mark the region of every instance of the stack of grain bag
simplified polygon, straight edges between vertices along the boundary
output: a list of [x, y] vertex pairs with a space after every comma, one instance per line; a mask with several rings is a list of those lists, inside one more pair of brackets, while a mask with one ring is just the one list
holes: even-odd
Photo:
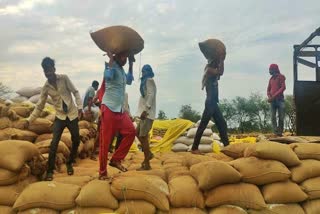
[[36, 158], [40, 155], [35, 145], [27, 141], [17, 140], [5, 140], [0, 142], [0, 213], [4, 213], [4, 214], [12, 212], [12, 207], [19, 195], [29, 184], [37, 181], [36, 177], [31, 174], [30, 164], [34, 158]]
[[[139, 152], [129, 154], [123, 164], [131, 164], [127, 173], [113, 173], [110, 166], [108, 170], [113, 179], [109, 181], [94, 180], [91, 176], [83, 176], [55, 177], [54, 182], [40, 182], [32, 184], [21, 193], [13, 205], [13, 209], [22, 213], [62, 213], [66, 214], [77, 213], [103, 213], [114, 212], [122, 214], [128, 213], [165, 214], [171, 213], [176, 214], [182, 213], [201, 214], [207, 213], [214, 214], [233, 213], [238, 214], [285, 214], [289, 213], [302, 214], [319, 214], [320, 205], [319, 182], [320, 177], [319, 156], [320, 144], [300, 143], [288, 145], [272, 142], [263, 141], [256, 144], [246, 143], [233, 144], [224, 148], [220, 154], [210, 153], [203, 155], [196, 155], [186, 152], [176, 153], [172, 152], [164, 153], [157, 153], [151, 161], [152, 170], [146, 171], [136, 171], [136, 166], [140, 165], [143, 158], [143, 153]], [[11, 209], [12, 203], [5, 208]], [[232, 155], [234, 159], [224, 154]]]
[[[52, 127], [55, 116], [54, 109], [50, 106], [46, 106], [44, 110], [39, 117], [29, 125], [28, 130], [24, 129], [25, 120], [29, 117], [34, 108], [34, 104], [23, 102], [25, 103], [0, 104], [0, 111], [1, 115], [0, 122], [0, 140], [25, 140], [34, 143], [37, 147], [42, 155], [47, 161], [51, 141], [53, 136], [52, 131]], [[80, 135], [80, 139], [82, 143], [80, 143], [78, 151], [80, 157], [83, 158], [90, 156], [92, 154], [97, 130], [97, 127], [93, 124], [86, 121], [79, 121]], [[61, 171], [61, 166], [63, 166], [69, 156], [72, 143], [71, 135], [68, 129], [65, 129], [58, 146], [56, 162], [56, 169]]]
[[[197, 129], [200, 123], [200, 121], [197, 122], [197, 123], [184, 134], [185, 135], [180, 137], [172, 144], [174, 144], [171, 150], [175, 152], [181, 152], [190, 151], [196, 134]], [[211, 121], [209, 121], [208, 125], [204, 131], [200, 141], [199, 149], [202, 153], [206, 153], [213, 152], [213, 143], [216, 142], [220, 145], [223, 145], [219, 142], [220, 138], [215, 132], [214, 134], [211, 127], [215, 124]]]
[[[19, 95], [10, 100], [16, 103], [21, 103], [27, 101], [28, 101], [35, 104], [36, 103], [39, 101], [42, 87], [24, 87], [16, 91], [16, 95], [17, 94]], [[51, 103], [53, 103], [51, 98], [50, 95], [47, 99], [47, 103], [53, 104]]]

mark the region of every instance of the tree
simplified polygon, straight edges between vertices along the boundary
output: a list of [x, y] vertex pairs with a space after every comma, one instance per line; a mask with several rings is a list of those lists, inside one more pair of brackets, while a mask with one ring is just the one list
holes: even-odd
[[8, 98], [8, 96], [11, 92], [12, 94], [12, 90], [8, 87], [4, 85], [2, 85], [4, 84], [0, 82], [0, 98], [4, 99]]
[[193, 122], [197, 122], [201, 117], [200, 113], [192, 109], [191, 105], [189, 104], [187, 105], [182, 105], [180, 110], [179, 115], [180, 118], [189, 120]]
[[163, 110], [159, 110], [158, 117], [157, 119], [162, 120], [166, 120], [167, 118], [167, 117], [164, 111]]

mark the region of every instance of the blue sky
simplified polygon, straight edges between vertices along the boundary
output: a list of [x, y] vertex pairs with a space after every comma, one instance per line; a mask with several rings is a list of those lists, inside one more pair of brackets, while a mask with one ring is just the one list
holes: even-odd
[[[76, 1], [64, 0], [0, 0], [0, 21], [2, 29], [0, 36], [0, 80], [6, 85], [16, 90], [25, 86], [42, 86], [45, 80], [40, 64], [42, 57], [49, 56], [55, 59], [57, 72], [68, 74], [82, 95], [94, 79], [101, 81], [105, 58], [91, 39], [89, 32], [111, 25], [127, 25], [139, 32], [145, 41], [145, 48], [137, 60], [134, 69], [135, 83], [127, 88], [129, 95], [129, 104], [134, 114], [137, 107], [139, 96], [139, 67], [145, 64], [149, 64], [153, 67], [158, 90], [157, 103], [157, 110], [162, 109], [170, 117], [176, 117], [182, 104], [191, 104], [197, 111], [202, 112], [205, 92], [201, 90], [201, 78], [206, 61], [198, 47], [198, 42], [211, 38], [217, 38], [223, 41], [227, 48], [227, 55], [225, 63], [225, 73], [219, 82], [220, 98], [232, 99], [236, 96], [248, 96], [254, 92], [265, 93], [269, 77], [268, 68], [269, 63], [278, 63], [282, 72], [287, 78], [287, 94], [292, 94], [293, 84], [292, 59], [293, 45], [301, 43], [304, 39], [320, 25], [320, 18], [319, 14], [320, 6], [318, 0], [248, 0], [244, 1], [234, 0], [200, 0], [196, 1], [176, 0], [123, 0], [119, 1], [105, 0], [80, 0]], [[310, 72], [302, 76], [307, 79], [312, 77], [314, 73]]]

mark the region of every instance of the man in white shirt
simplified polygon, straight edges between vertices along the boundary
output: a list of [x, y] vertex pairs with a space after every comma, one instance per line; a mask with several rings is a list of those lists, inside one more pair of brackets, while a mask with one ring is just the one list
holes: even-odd
[[[25, 127], [27, 128], [40, 114], [44, 108], [48, 95], [52, 98], [54, 107], [56, 111], [56, 117], [53, 126], [53, 136], [50, 147], [46, 180], [49, 181], [53, 180], [53, 174], [55, 163], [56, 154], [59, 142], [64, 129], [66, 127], [68, 128], [71, 134], [72, 142], [72, 146], [70, 155], [67, 161], [67, 171], [68, 175], [72, 175], [74, 172], [72, 165], [74, 163], [77, 153], [78, 147], [80, 143], [78, 120], [82, 115], [82, 102], [78, 91], [69, 79], [67, 75], [55, 73], [55, 61], [49, 57], [45, 57], [42, 61], [42, 67], [47, 80], [42, 88], [40, 98], [34, 110], [30, 116], [26, 121]], [[75, 98], [76, 104], [75, 105], [72, 97], [72, 93]]]
[[149, 141], [149, 133], [152, 127], [153, 123], [155, 119], [156, 111], [156, 93], [157, 91], [155, 82], [153, 78], [154, 74], [152, 69], [150, 65], [147, 64], [142, 67], [142, 74], [140, 86], [140, 94], [141, 94], [139, 102], [137, 115], [139, 115], [141, 120], [138, 125], [136, 130], [137, 132], [137, 136], [141, 143], [145, 158], [144, 159], [139, 170], [151, 170], [150, 160], [154, 157], [150, 150]]

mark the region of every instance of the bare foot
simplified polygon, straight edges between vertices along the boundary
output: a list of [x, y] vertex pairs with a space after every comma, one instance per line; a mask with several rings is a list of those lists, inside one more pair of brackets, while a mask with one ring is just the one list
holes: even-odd
[[191, 152], [192, 154], [201, 155], [203, 154], [201, 151], [197, 149], [198, 150], [191, 150]]

